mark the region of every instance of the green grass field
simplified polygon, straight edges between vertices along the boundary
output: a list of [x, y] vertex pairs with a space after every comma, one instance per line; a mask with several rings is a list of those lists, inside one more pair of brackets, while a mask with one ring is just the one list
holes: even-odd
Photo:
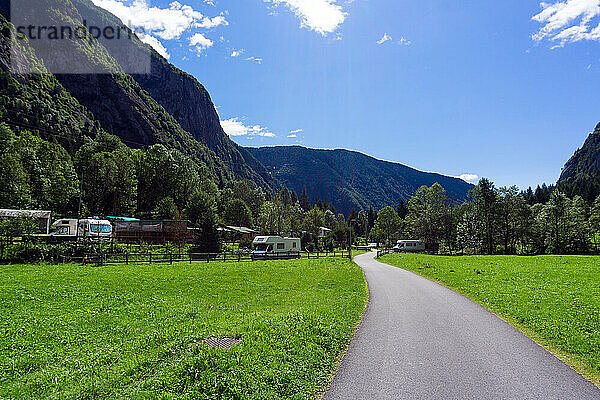
[[[364, 309], [368, 295], [363, 275], [358, 266], [347, 260], [297, 260], [243, 263], [107, 266], [99, 268], [76, 265], [40, 265], [0, 266], [0, 398], [45, 398], [78, 399], [101, 398], [228, 399], [312, 399], [327, 383], [351, 337]], [[228, 336], [242, 339], [242, 343], [230, 350], [207, 348], [201, 341], [212, 336]]]
[[446, 257], [437, 256], [392, 254], [382, 257], [381, 261], [438, 281], [470, 298], [514, 324], [539, 343], [545, 346], [598, 384], [600, 375], [600, 257], [582, 256], [542, 256], [536, 257], [494, 256]]

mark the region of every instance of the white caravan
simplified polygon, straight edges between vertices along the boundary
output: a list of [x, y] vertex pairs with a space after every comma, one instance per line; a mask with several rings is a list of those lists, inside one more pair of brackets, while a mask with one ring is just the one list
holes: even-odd
[[252, 259], [281, 258], [299, 258], [301, 250], [301, 241], [297, 238], [285, 238], [278, 236], [257, 236], [253, 242], [254, 251], [252, 253]]
[[107, 220], [93, 219], [61, 219], [54, 222], [51, 227], [52, 233], [49, 235], [57, 239], [62, 238], [66, 240], [73, 239], [71, 240], [81, 239], [102, 240], [112, 238], [113, 231], [111, 223]]
[[420, 240], [398, 240], [396, 246], [392, 249], [397, 252], [421, 252], [425, 251], [426, 247], [424, 242]]

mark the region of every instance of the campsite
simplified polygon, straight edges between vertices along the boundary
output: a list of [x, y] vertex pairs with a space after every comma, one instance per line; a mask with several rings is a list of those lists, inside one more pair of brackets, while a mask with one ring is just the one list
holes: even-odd
[[595, 99], [600, 90], [600, 0], [549, 0], [542, 2], [471, 2], [367, 0], [9, 0], [0, 2], [0, 399], [323, 400], [600, 400], [600, 117]]

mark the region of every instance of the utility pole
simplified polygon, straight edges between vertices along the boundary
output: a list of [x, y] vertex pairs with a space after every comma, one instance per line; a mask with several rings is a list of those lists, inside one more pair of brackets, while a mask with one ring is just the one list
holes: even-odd
[[352, 219], [348, 221], [349, 231], [350, 240], [349, 245], [349, 259], [352, 260], [352, 226], [351, 222], [355, 220]]
[[81, 174], [80, 189], [79, 198], [78, 215], [76, 227], [76, 241], [79, 242], [79, 229], [81, 216], [82, 204], [83, 183], [84, 179], [84, 171], [83, 169]]

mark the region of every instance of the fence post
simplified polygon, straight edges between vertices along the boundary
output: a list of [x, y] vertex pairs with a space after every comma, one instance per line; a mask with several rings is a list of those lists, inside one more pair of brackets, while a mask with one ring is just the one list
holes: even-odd
[[152, 261], [152, 252], [150, 252], [149, 255], [149, 262], [151, 265]]
[[172, 266], [173, 262], [173, 255], [174, 254], [170, 253], [170, 263]]
[[130, 264], [129, 263], [129, 254], [130, 253], [126, 252], [126, 265]]

